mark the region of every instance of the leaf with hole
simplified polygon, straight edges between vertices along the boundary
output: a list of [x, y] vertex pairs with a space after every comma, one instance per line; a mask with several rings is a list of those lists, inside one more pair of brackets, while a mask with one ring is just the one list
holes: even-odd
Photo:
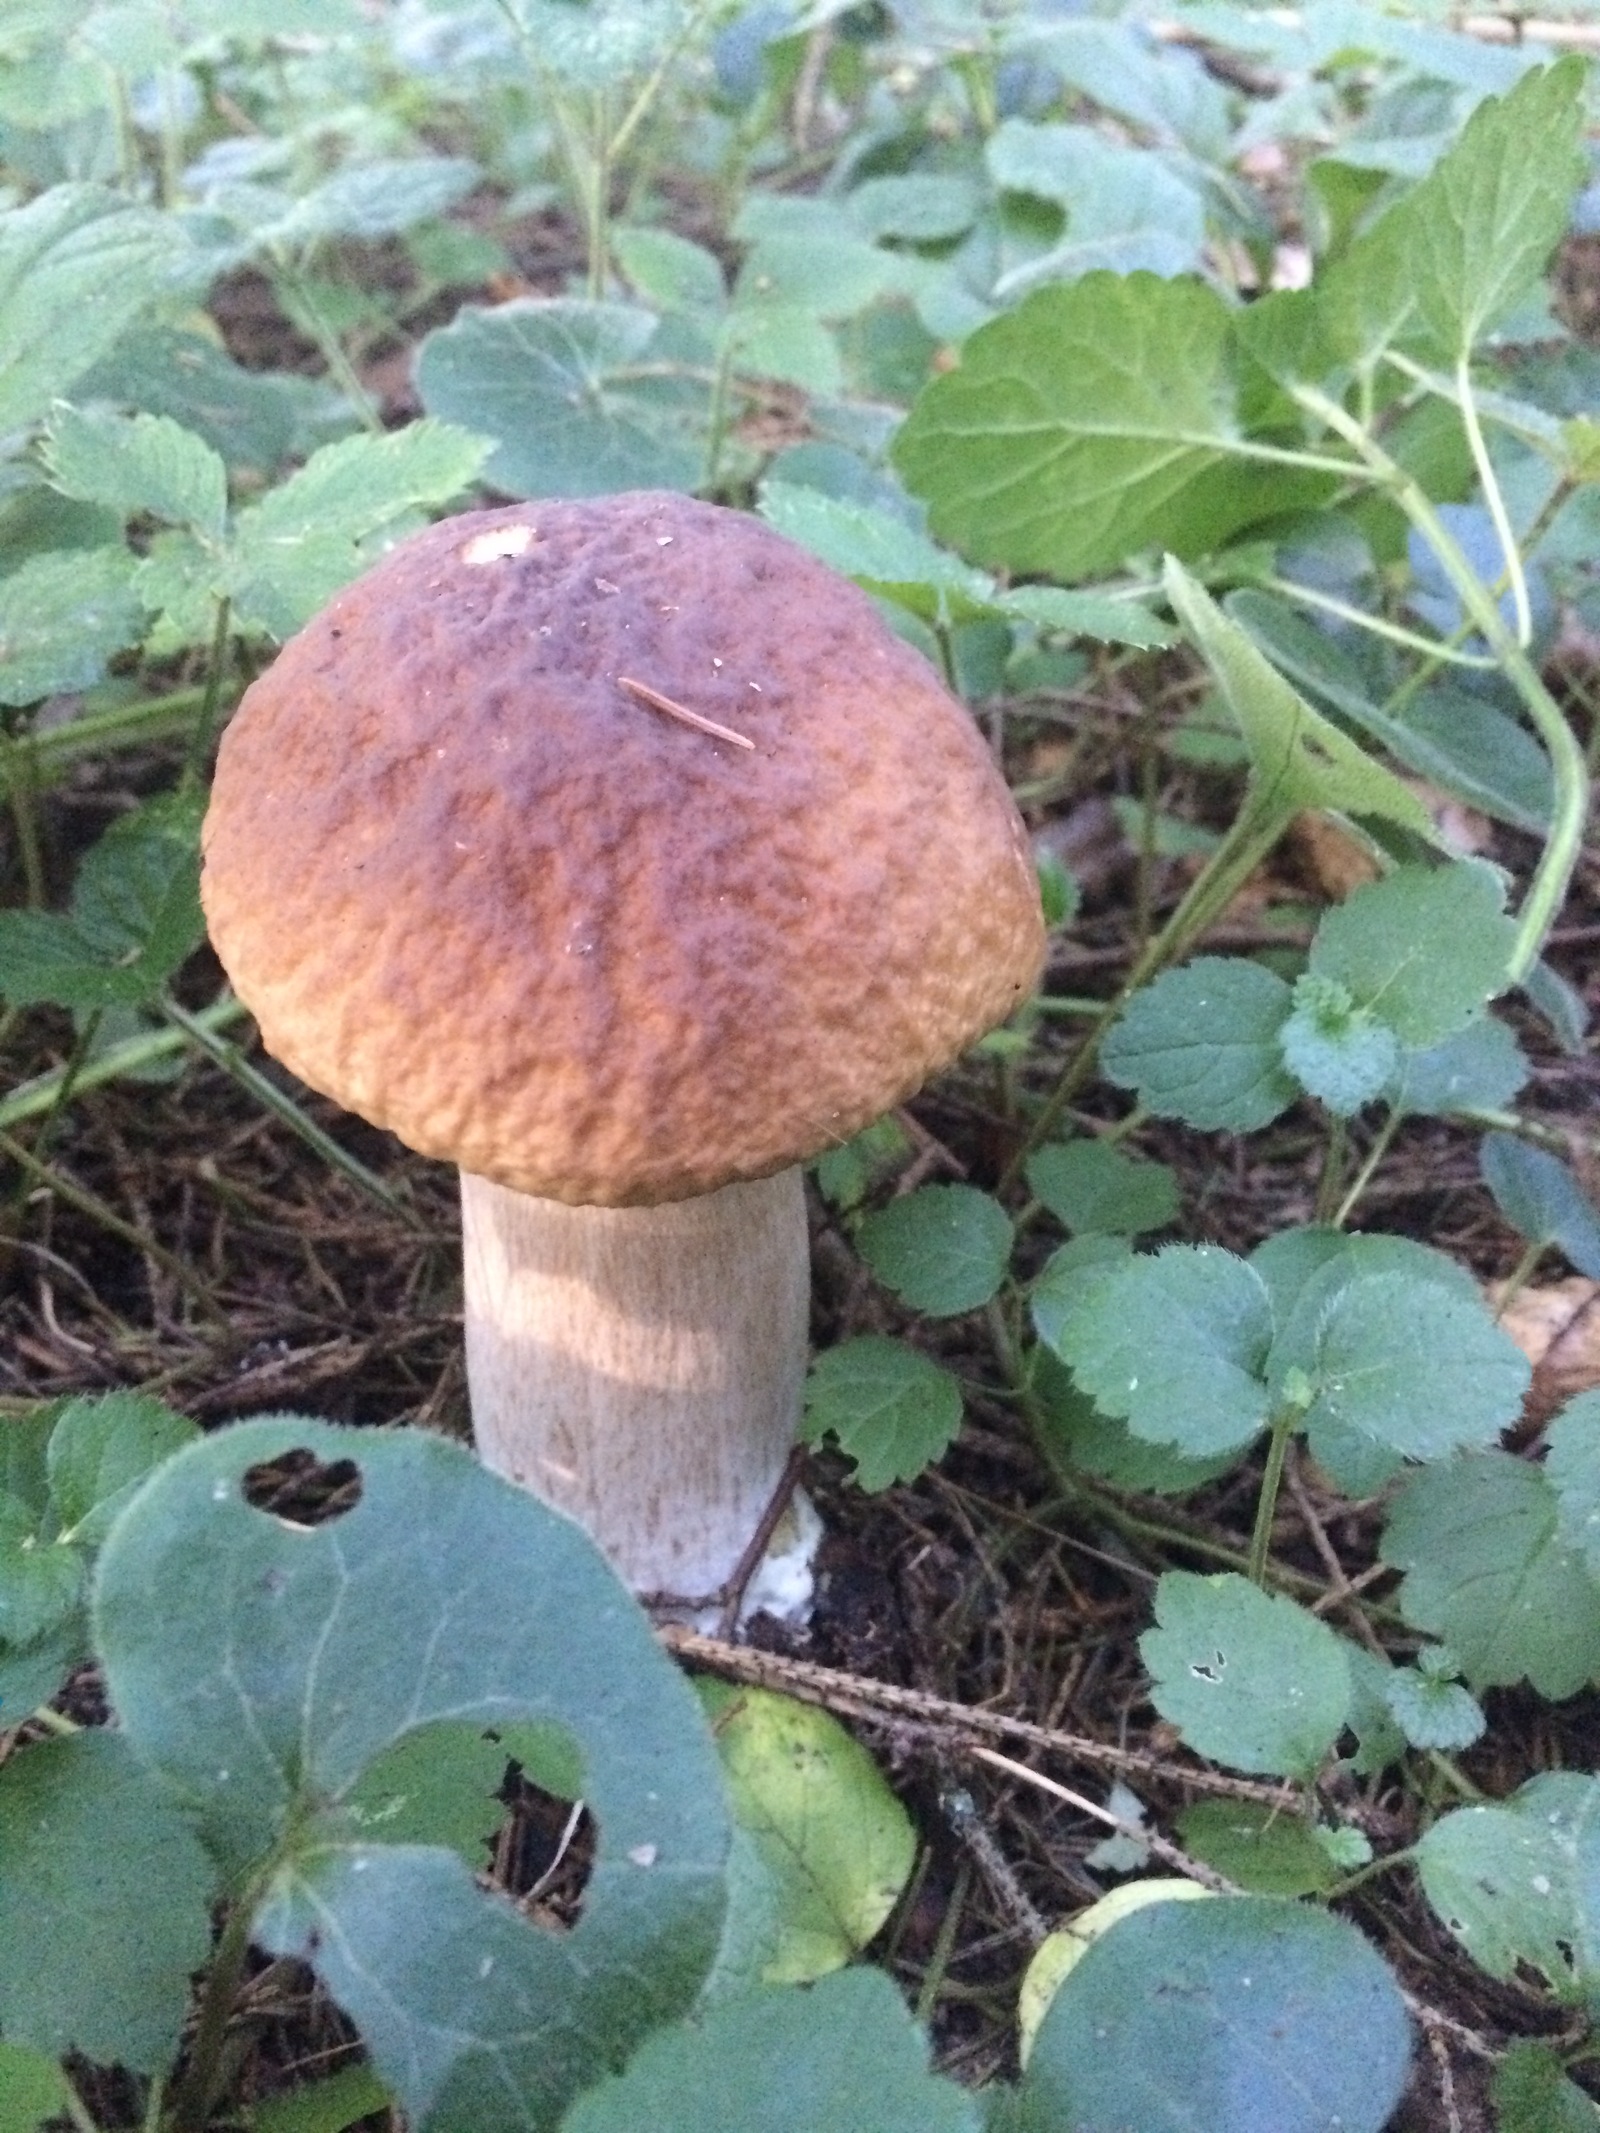
[[[361, 2032], [375, 2067], [419, 2133], [525, 2133], [552, 2126], [597, 2064], [687, 2010], [715, 1958], [721, 1931], [728, 1832], [714, 1752], [694, 1695], [653, 1641], [648, 1625], [581, 1530], [436, 1436], [401, 1430], [350, 1432], [290, 1416], [264, 1418], [201, 1440], [166, 1462], [118, 1517], [97, 1565], [93, 1614], [108, 1690], [132, 1753], [191, 1802], [205, 1843], [229, 1878], [266, 1874], [252, 1938], [267, 1951], [307, 1961]], [[393, 1845], [350, 1826], [344, 1809], [373, 1763], [404, 1736], [439, 1719], [496, 1730], [517, 1722], [559, 1728], [578, 1753], [599, 1838], [578, 1924], [562, 1936], [543, 1931], [477, 1886], [459, 1857], [437, 1846]], [[358, 1500], [311, 1523], [253, 1507], [248, 1477], [295, 1451], [324, 1473], [351, 1464]]]
[[1351, 1700], [1351, 1678], [1342, 1642], [1329, 1626], [1284, 1596], [1270, 1596], [1235, 1572], [1211, 1576], [1169, 1571], [1158, 1581], [1155, 1626], [1140, 1638], [1140, 1652], [1153, 1677], [1152, 1701], [1196, 1752], [1231, 1768], [1305, 1779], [1319, 1769], [1345, 1723]]
[[1558, 1997], [1572, 2001], [1600, 1987], [1600, 1911], [1596, 1905], [1596, 1871], [1600, 1866], [1600, 1781], [1574, 1773], [1548, 1773], [1531, 1780], [1504, 1802], [1460, 1809], [1440, 1817], [1420, 1838], [1415, 1853], [1423, 1890], [1441, 1920], [1479, 1966], [1497, 1978], [1511, 1979], [1523, 1965], [1540, 1972]]
[[902, 1342], [868, 1334], [844, 1342], [818, 1355], [807, 1378], [802, 1436], [807, 1443], [820, 1443], [829, 1435], [855, 1463], [855, 1480], [872, 1493], [916, 1476], [943, 1454], [960, 1429], [963, 1407], [960, 1384], [948, 1371]]

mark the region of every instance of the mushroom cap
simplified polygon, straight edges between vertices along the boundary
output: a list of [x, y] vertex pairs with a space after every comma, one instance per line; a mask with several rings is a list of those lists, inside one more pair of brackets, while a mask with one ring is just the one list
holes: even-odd
[[[1021, 822], [973, 721], [858, 589], [751, 516], [662, 491], [465, 513], [409, 538], [314, 618], [248, 691], [223, 740], [204, 835], [203, 899], [215, 948], [272, 1053], [308, 1083], [425, 1153], [523, 1192], [572, 1203], [653, 1205], [765, 1175], [847, 1139], [1010, 1012], [1035, 981], [1044, 949], [1038, 892]], [[687, 725], [621, 683], [623, 676], [748, 739], [750, 749]]]

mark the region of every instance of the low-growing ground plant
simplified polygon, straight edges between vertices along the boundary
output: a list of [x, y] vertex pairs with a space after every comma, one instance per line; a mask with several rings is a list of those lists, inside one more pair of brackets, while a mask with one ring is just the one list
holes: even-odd
[[[0, 1434], [0, 2122], [21, 2127], [512, 2128], [932, 2128], [1593, 2133], [1599, 1964], [1600, 1364], [1596, 1357], [1594, 691], [1600, 430], [1586, 25], [1520, 42], [1366, 7], [1135, 15], [497, 1], [76, 4], [0, 21], [1, 1135], [9, 1276]], [[440, 1440], [464, 1419], [443, 1187], [264, 1062], [203, 944], [197, 845], [212, 743], [245, 682], [325, 599], [414, 526], [467, 500], [673, 485], [750, 508], [870, 590], [987, 723], [1033, 830], [1055, 947], [1041, 992], [953, 1081], [816, 1165], [821, 1318], [804, 1431], [832, 1529], [810, 1642], [767, 1650], [671, 1634], [697, 1696], [579, 1535]], [[1217, 1900], [1143, 1901], [1175, 1873]]]

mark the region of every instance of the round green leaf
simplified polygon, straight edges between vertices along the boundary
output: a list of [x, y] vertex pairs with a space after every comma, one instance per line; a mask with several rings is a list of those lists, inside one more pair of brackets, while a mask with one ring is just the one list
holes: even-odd
[[1279, 1037], [1291, 1005], [1291, 989], [1283, 979], [1261, 965], [1242, 958], [1203, 957], [1166, 973], [1134, 995], [1103, 1047], [1101, 1064], [1107, 1080], [1137, 1092], [1140, 1102], [1156, 1116], [1177, 1118], [1200, 1129], [1246, 1132], [1269, 1124], [1295, 1101], [1299, 1090], [1283, 1065]]
[[1212, 1798], [1195, 1802], [1179, 1817], [1179, 1834], [1185, 1850], [1251, 1894], [1287, 1897], [1323, 1893], [1336, 1884], [1341, 1875], [1327, 1849], [1300, 1816], [1256, 1802]]
[[943, 1453], [960, 1429], [963, 1407], [960, 1385], [951, 1374], [906, 1344], [879, 1336], [861, 1336], [822, 1353], [813, 1364], [807, 1380], [802, 1432], [807, 1442], [818, 1443], [831, 1434], [856, 1464], [855, 1480], [872, 1493], [916, 1476]]
[[1039, 1148], [1027, 1162], [1028, 1187], [1070, 1231], [1134, 1235], [1167, 1226], [1180, 1210], [1176, 1177], [1168, 1166], [1131, 1157], [1110, 1143], [1092, 1138]]
[[862, 1255], [875, 1274], [907, 1304], [931, 1317], [955, 1316], [982, 1306], [994, 1296], [1005, 1276], [1014, 1235], [1011, 1219], [993, 1197], [967, 1185], [926, 1186], [892, 1202], [862, 1220], [857, 1240]]
[[1380, 2133], [1399, 2099], [1408, 2069], [1410, 2038], [1400, 1993], [1386, 1966], [1351, 1925], [1322, 1911], [1266, 1896], [1201, 1903], [1153, 1904], [1122, 1920], [1094, 1944], [1070, 1972], [1040, 2026], [1022, 2088], [1032, 2125], [1104, 2133]]

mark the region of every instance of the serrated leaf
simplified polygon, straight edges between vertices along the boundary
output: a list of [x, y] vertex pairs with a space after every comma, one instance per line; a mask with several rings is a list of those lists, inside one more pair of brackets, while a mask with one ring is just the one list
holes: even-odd
[[93, 2061], [151, 2075], [168, 2067], [176, 2054], [188, 2005], [190, 1976], [210, 1950], [214, 1872], [179, 1805], [115, 1732], [92, 1730], [29, 1748], [11, 1758], [0, 1776], [0, 1842], [7, 1868], [0, 1880], [0, 2023], [8, 2040], [58, 2055], [74, 2051]]
[[973, 1187], [957, 1184], [921, 1187], [863, 1218], [855, 1241], [874, 1274], [912, 1308], [934, 1317], [955, 1316], [980, 1307], [994, 1297], [1005, 1277], [1015, 1233], [1010, 1219], [996, 1200]]
[[1529, 1679], [1539, 1694], [1556, 1701], [1571, 1695], [1600, 1673], [1600, 1588], [1588, 1575], [1582, 1554], [1562, 1538], [1557, 1492], [1543, 1472], [1501, 1451], [1486, 1451], [1422, 1470], [1409, 1478], [1395, 1499], [1381, 1546], [1382, 1560], [1405, 1573], [1399, 1596], [1404, 1620], [1452, 1647], [1473, 1690]]
[[1110, 1142], [1088, 1138], [1041, 1148], [1029, 1157], [1025, 1174], [1031, 1191], [1069, 1231], [1133, 1235], [1167, 1226], [1176, 1219], [1180, 1206], [1176, 1176], [1169, 1166], [1129, 1156]]
[[1580, 1551], [1592, 1575], [1600, 1579], [1600, 1388], [1583, 1392], [1570, 1401], [1546, 1431], [1545, 1475], [1556, 1492], [1560, 1530], [1564, 1542]]
[[1204, 1902], [1150, 1904], [1118, 1922], [1088, 1949], [1066, 1978], [1038, 2029], [1021, 2091], [1029, 2128], [1138, 2129], [1138, 2133], [1328, 2133], [1381, 2133], [1406, 2086], [1411, 2042], [1400, 1992], [1387, 1967], [1351, 1924], [1313, 1907], [1268, 1897], [1236, 1897]]
[[322, 447], [297, 472], [239, 515], [221, 589], [228, 592], [240, 614], [282, 637], [291, 634], [373, 559], [371, 543], [410, 530], [417, 510], [442, 506], [472, 486], [489, 453], [488, 440], [446, 422], [423, 419], [380, 437], [361, 434]]
[[[295, 1417], [269, 1417], [204, 1438], [166, 1461], [116, 1520], [96, 1570], [95, 1626], [108, 1686], [131, 1750], [194, 1803], [210, 1850], [231, 1877], [286, 1844], [253, 1926], [258, 1946], [308, 1961], [362, 2034], [375, 2068], [418, 2133], [521, 2133], [551, 2125], [597, 2065], [687, 2009], [718, 1951], [727, 1833], [714, 1752], [691, 1690], [655, 1646], [647, 1624], [580, 1528], [439, 1438], [416, 1431], [344, 1431]], [[562, 1936], [543, 1932], [480, 1889], [453, 1853], [351, 1835], [342, 1807], [372, 1761], [406, 1733], [439, 1719], [496, 1728], [522, 1720], [562, 1729], [579, 1751], [599, 1839], [578, 1925]], [[294, 1450], [326, 1469], [350, 1460], [360, 1489], [354, 1507], [309, 1528], [250, 1505], [245, 1477]]]
[[1185, 1850], [1250, 1894], [1286, 1897], [1325, 1894], [1340, 1879], [1340, 1871], [1315, 1833], [1298, 1815], [1260, 1803], [1214, 1798], [1193, 1802], [1178, 1818], [1178, 1833]]
[[52, 1507], [63, 1536], [91, 1548], [101, 1543], [113, 1517], [141, 1482], [161, 1461], [198, 1436], [197, 1426], [156, 1399], [132, 1391], [71, 1399], [63, 1406], [49, 1441], [48, 1460]]
[[1375, 1018], [1372, 1009], [1357, 1005], [1344, 985], [1308, 969], [1296, 982], [1291, 1012], [1283, 1025], [1279, 1040], [1285, 1066], [1298, 1083], [1337, 1117], [1348, 1118], [1378, 1097], [1393, 1078], [1400, 1056], [1400, 1043], [1393, 1030]]
[[798, 1984], [820, 1977], [850, 1961], [883, 1925], [909, 1878], [918, 1847], [909, 1819], [871, 1756], [828, 1712], [770, 1691], [734, 1687], [702, 1677], [695, 1685], [712, 1724], [733, 1815], [753, 1841], [767, 1871], [776, 1930], [757, 1983]]
[[1600, 1861], [1600, 1781], [1573, 1773], [1549, 1773], [1531, 1780], [1503, 1803], [1457, 1810], [1438, 1818], [1415, 1847], [1419, 1876], [1430, 1904], [1473, 1959], [1493, 1976], [1509, 1980], [1523, 1964], [1542, 1973], [1560, 1998], [1574, 1999], [1600, 1982], [1600, 1918], [1595, 1909], [1595, 1867]]
[[1466, 1112], [1504, 1109], [1513, 1101], [1528, 1079], [1532, 1068], [1512, 1030], [1494, 1015], [1485, 1014], [1437, 1045], [1404, 1054], [1386, 1097], [1396, 1111], [1410, 1116], [1446, 1116]]
[[1554, 1155], [1531, 1146], [1510, 1134], [1495, 1132], [1486, 1135], [1480, 1149], [1480, 1171], [1504, 1217], [1531, 1243], [1558, 1245], [1575, 1269], [1591, 1279], [1600, 1279], [1600, 1217], [1571, 1170]]
[[30, 911], [0, 912], [0, 994], [19, 1005], [44, 1000], [68, 1007], [91, 1008], [148, 1000], [197, 946], [205, 931], [198, 899], [200, 794], [174, 793], [148, 800], [118, 819], [84, 857], [75, 882], [70, 916]]
[[1345, 986], [1353, 1002], [1387, 1025], [1403, 1043], [1421, 1048], [1436, 1044], [1465, 1027], [1504, 986], [1516, 929], [1504, 909], [1504, 880], [1486, 865], [1465, 862], [1435, 869], [1406, 867], [1359, 889], [1324, 915], [1310, 949], [1309, 968], [1318, 977]]
[[1386, 1683], [1386, 1698], [1390, 1712], [1412, 1747], [1453, 1752], [1470, 1746], [1482, 1736], [1487, 1722], [1481, 1706], [1460, 1683], [1432, 1678], [1413, 1668], [1395, 1668]]
[[325, 238], [348, 237], [369, 239], [400, 232], [441, 214], [471, 191], [481, 174], [478, 166], [467, 158], [417, 155], [377, 160], [338, 170], [296, 201], [287, 216], [268, 231], [274, 245], [306, 245]]
[[675, 46], [692, 22], [683, 0], [598, 0], [576, 9], [560, 0], [511, 0], [507, 11], [515, 22], [524, 50], [536, 54], [541, 70], [548, 67], [561, 82], [585, 91], [607, 90], [629, 76], [647, 72]]
[[999, 612], [1034, 625], [1044, 631], [1149, 649], [1165, 647], [1177, 641], [1176, 633], [1139, 602], [1105, 593], [1046, 585], [1032, 584], [1008, 587], [996, 593]]
[[0, 1495], [0, 1647], [23, 1647], [34, 1643], [62, 1624], [78, 1608], [84, 1585], [84, 1558], [76, 1548], [41, 1530], [38, 1516], [14, 1496]]
[[1178, 1118], [1195, 1127], [1245, 1132], [1268, 1124], [1297, 1099], [1298, 1087], [1283, 1065], [1279, 1036], [1291, 1009], [1291, 987], [1275, 973], [1243, 958], [1201, 957], [1166, 973], [1135, 994], [1106, 1039], [1101, 1056], [1102, 1072], [1117, 1086], [1135, 1089], [1141, 1104], [1157, 1116]]
[[0, 435], [35, 421], [81, 374], [104, 355], [144, 309], [170, 286], [189, 246], [177, 219], [136, 203], [123, 194], [88, 184], [57, 185], [28, 204], [0, 213]]
[[416, 360], [417, 387], [426, 409], [494, 439], [485, 474], [498, 488], [520, 496], [591, 495], [638, 487], [692, 488], [702, 469], [710, 389], [660, 359], [657, 316], [636, 306], [566, 299], [520, 299], [489, 311], [466, 306], [449, 326], [426, 336]]
[[1167, 1572], [1157, 1584], [1156, 1627], [1140, 1637], [1140, 1652], [1153, 1677], [1152, 1701], [1197, 1753], [1236, 1769], [1308, 1779], [1322, 1763], [1344, 1725], [1351, 1700], [1351, 1680], [1343, 1646], [1329, 1626], [1284, 1596], [1269, 1596], [1240, 1575]]
[[1135, 1256], [1105, 1272], [1069, 1311], [1055, 1346], [1085, 1392], [1107, 1413], [1125, 1418], [1134, 1434], [1199, 1457], [1238, 1449], [1251, 1441], [1269, 1419], [1269, 1397], [1262, 1375], [1271, 1336], [1271, 1311], [1265, 1287], [1247, 1263], [1213, 1246], [1169, 1246], [1153, 1256]]
[[330, 435], [350, 426], [355, 417], [346, 400], [328, 384], [296, 375], [246, 370], [205, 334], [141, 321], [79, 381], [75, 390], [81, 402], [102, 401], [176, 419], [219, 452], [229, 466], [269, 475], [293, 457], [304, 456]]
[[143, 513], [169, 522], [190, 525], [203, 536], [219, 541], [224, 531], [227, 513], [227, 471], [221, 456], [199, 436], [171, 417], [142, 413], [128, 419], [102, 410], [84, 411], [63, 404], [55, 410], [43, 444], [43, 456], [53, 486], [63, 494], [114, 509], [124, 519]]
[[910, 489], [928, 499], [933, 527], [942, 538], [989, 564], [1071, 581], [1116, 570], [1131, 555], [1154, 544], [1184, 555], [1204, 554], [1259, 517], [1314, 502], [1324, 491], [1323, 478], [1258, 467], [1242, 482], [1232, 452], [1238, 429], [1231, 369], [1231, 322], [1224, 301], [1199, 281], [1095, 272], [1069, 285], [1043, 288], [965, 342], [960, 367], [926, 387], [896, 439], [892, 454]]
[[818, 1355], [807, 1378], [802, 1434], [806, 1442], [818, 1443], [831, 1434], [844, 1452], [856, 1462], [855, 1480], [873, 1493], [916, 1476], [943, 1453], [958, 1432], [962, 1417], [962, 1394], [957, 1380], [928, 1358], [899, 1342], [878, 1336], [860, 1336]]
[[880, 1971], [856, 1967], [821, 1980], [806, 1991], [776, 1986], [724, 2000], [690, 2023], [656, 2033], [621, 2074], [602, 2081], [579, 2100], [560, 2123], [565, 2133], [722, 2133], [744, 2133], [757, 2123], [764, 2133], [839, 2133], [842, 2128], [871, 2128], [873, 2133], [979, 2133], [979, 2105], [964, 2089], [929, 2072], [927, 2047], [894, 1984]]
[[1507, 96], [1482, 102], [1457, 140], [1402, 205], [1408, 258], [1417, 309], [1438, 354], [1449, 363], [1468, 353], [1536, 287], [1550, 256], [1566, 233], [1572, 201], [1588, 170], [1582, 147], [1584, 64], [1575, 54], [1548, 68], [1531, 70]]
[[1043, 1451], [1070, 1481], [1074, 1472], [1087, 1472], [1125, 1491], [1163, 1495], [1188, 1493], [1231, 1469], [1238, 1461], [1233, 1451], [1197, 1459], [1134, 1436], [1122, 1420], [1102, 1413], [1047, 1347], [1035, 1355], [1032, 1372], [1033, 1389], [1039, 1408], [1036, 1425]]
[[136, 559], [128, 549], [118, 546], [64, 551], [31, 556], [0, 578], [0, 703], [21, 707], [51, 695], [87, 688], [104, 679], [108, 660], [138, 642], [145, 626], [145, 605], [134, 586]]
[[1330, 1301], [1317, 1329], [1308, 1373], [1316, 1396], [1306, 1419], [1336, 1423], [1413, 1460], [1438, 1459], [1455, 1450], [1486, 1445], [1516, 1419], [1532, 1373], [1526, 1358], [1477, 1300], [1466, 1301], [1432, 1282], [1389, 1271], [1350, 1280]]

